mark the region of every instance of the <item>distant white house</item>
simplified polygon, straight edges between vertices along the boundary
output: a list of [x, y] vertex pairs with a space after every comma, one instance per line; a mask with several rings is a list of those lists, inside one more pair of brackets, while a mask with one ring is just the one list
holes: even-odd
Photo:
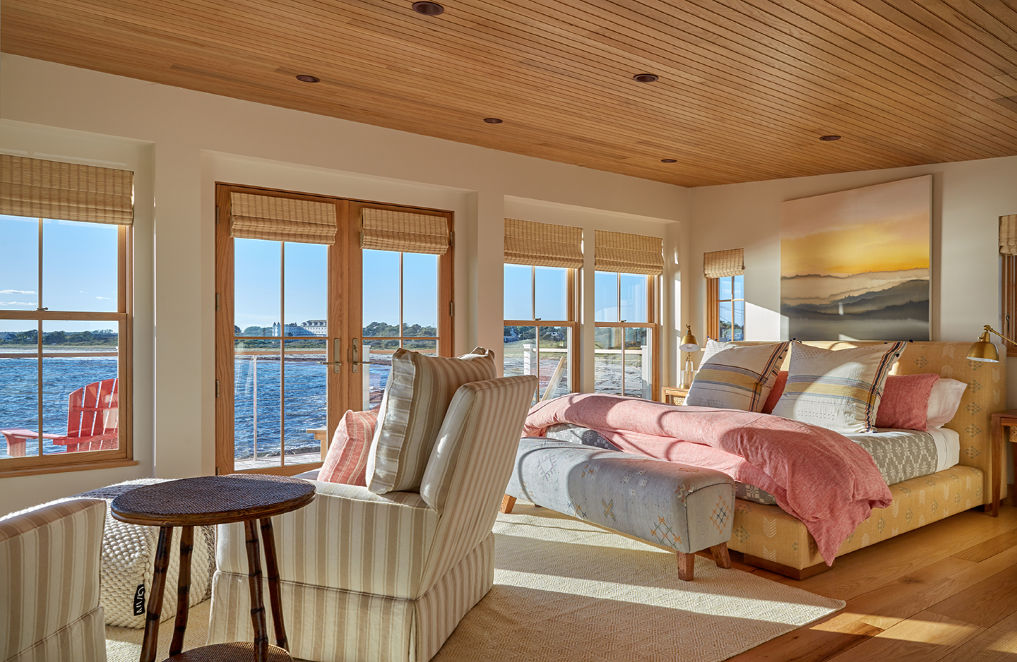
[[308, 320], [303, 323], [300, 326], [311, 333], [312, 335], [322, 337], [327, 336], [327, 320]]

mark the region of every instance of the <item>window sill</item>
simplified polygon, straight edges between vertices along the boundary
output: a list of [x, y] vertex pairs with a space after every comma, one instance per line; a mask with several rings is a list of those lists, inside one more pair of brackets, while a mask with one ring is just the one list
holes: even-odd
[[138, 461], [127, 459], [120, 459], [116, 460], [106, 460], [91, 462], [78, 462], [64, 465], [28, 467], [13, 469], [3, 469], [0, 464], [0, 478], [5, 478], [78, 471], [118, 468], [138, 465]]

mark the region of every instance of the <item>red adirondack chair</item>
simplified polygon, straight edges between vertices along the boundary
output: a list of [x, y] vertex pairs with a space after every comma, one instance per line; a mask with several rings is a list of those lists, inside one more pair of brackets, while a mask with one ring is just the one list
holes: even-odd
[[[89, 384], [72, 392], [69, 396], [67, 431], [66, 435], [47, 433], [40, 435], [45, 439], [50, 439], [55, 444], [65, 446], [67, 452], [74, 452], [113, 449], [118, 448], [118, 379], [114, 378]], [[38, 432], [25, 429], [2, 429], [0, 433], [6, 438], [8, 456], [19, 457], [26, 455], [26, 441], [40, 437]]]

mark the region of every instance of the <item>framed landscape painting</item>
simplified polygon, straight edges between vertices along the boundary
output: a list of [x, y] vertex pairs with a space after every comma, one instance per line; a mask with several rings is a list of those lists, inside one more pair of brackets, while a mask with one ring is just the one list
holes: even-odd
[[785, 318], [789, 337], [800, 340], [930, 340], [930, 258], [932, 175], [928, 175], [840, 192], [787, 201], [782, 204], [781, 239], [781, 315]]

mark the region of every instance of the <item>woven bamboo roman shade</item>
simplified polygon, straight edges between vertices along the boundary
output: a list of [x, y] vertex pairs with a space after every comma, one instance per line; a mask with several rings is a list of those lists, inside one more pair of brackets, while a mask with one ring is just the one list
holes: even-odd
[[123, 225], [133, 225], [133, 173], [130, 171], [0, 154], [0, 213], [9, 215]]
[[1007, 255], [1017, 255], [1017, 214], [1013, 214], [1000, 217], [999, 222], [999, 246], [1000, 254]]
[[739, 248], [712, 252], [708, 252], [704, 254], [704, 276], [707, 278], [717, 278], [740, 275], [744, 274], [744, 250]]
[[362, 248], [367, 249], [421, 253], [443, 255], [448, 251], [450, 244], [450, 235], [447, 219], [443, 216], [365, 207], [362, 211]]
[[230, 233], [232, 237], [330, 245], [335, 242], [337, 215], [335, 203], [259, 194], [232, 192], [231, 197]]
[[582, 236], [582, 229], [578, 227], [566, 226], [506, 218], [504, 232], [504, 262], [510, 264], [530, 265], [576, 269], [583, 267]]
[[597, 271], [619, 272], [652, 275], [659, 275], [663, 273], [662, 239], [658, 237], [650, 237], [641, 235], [597, 230], [595, 234], [595, 267]]

